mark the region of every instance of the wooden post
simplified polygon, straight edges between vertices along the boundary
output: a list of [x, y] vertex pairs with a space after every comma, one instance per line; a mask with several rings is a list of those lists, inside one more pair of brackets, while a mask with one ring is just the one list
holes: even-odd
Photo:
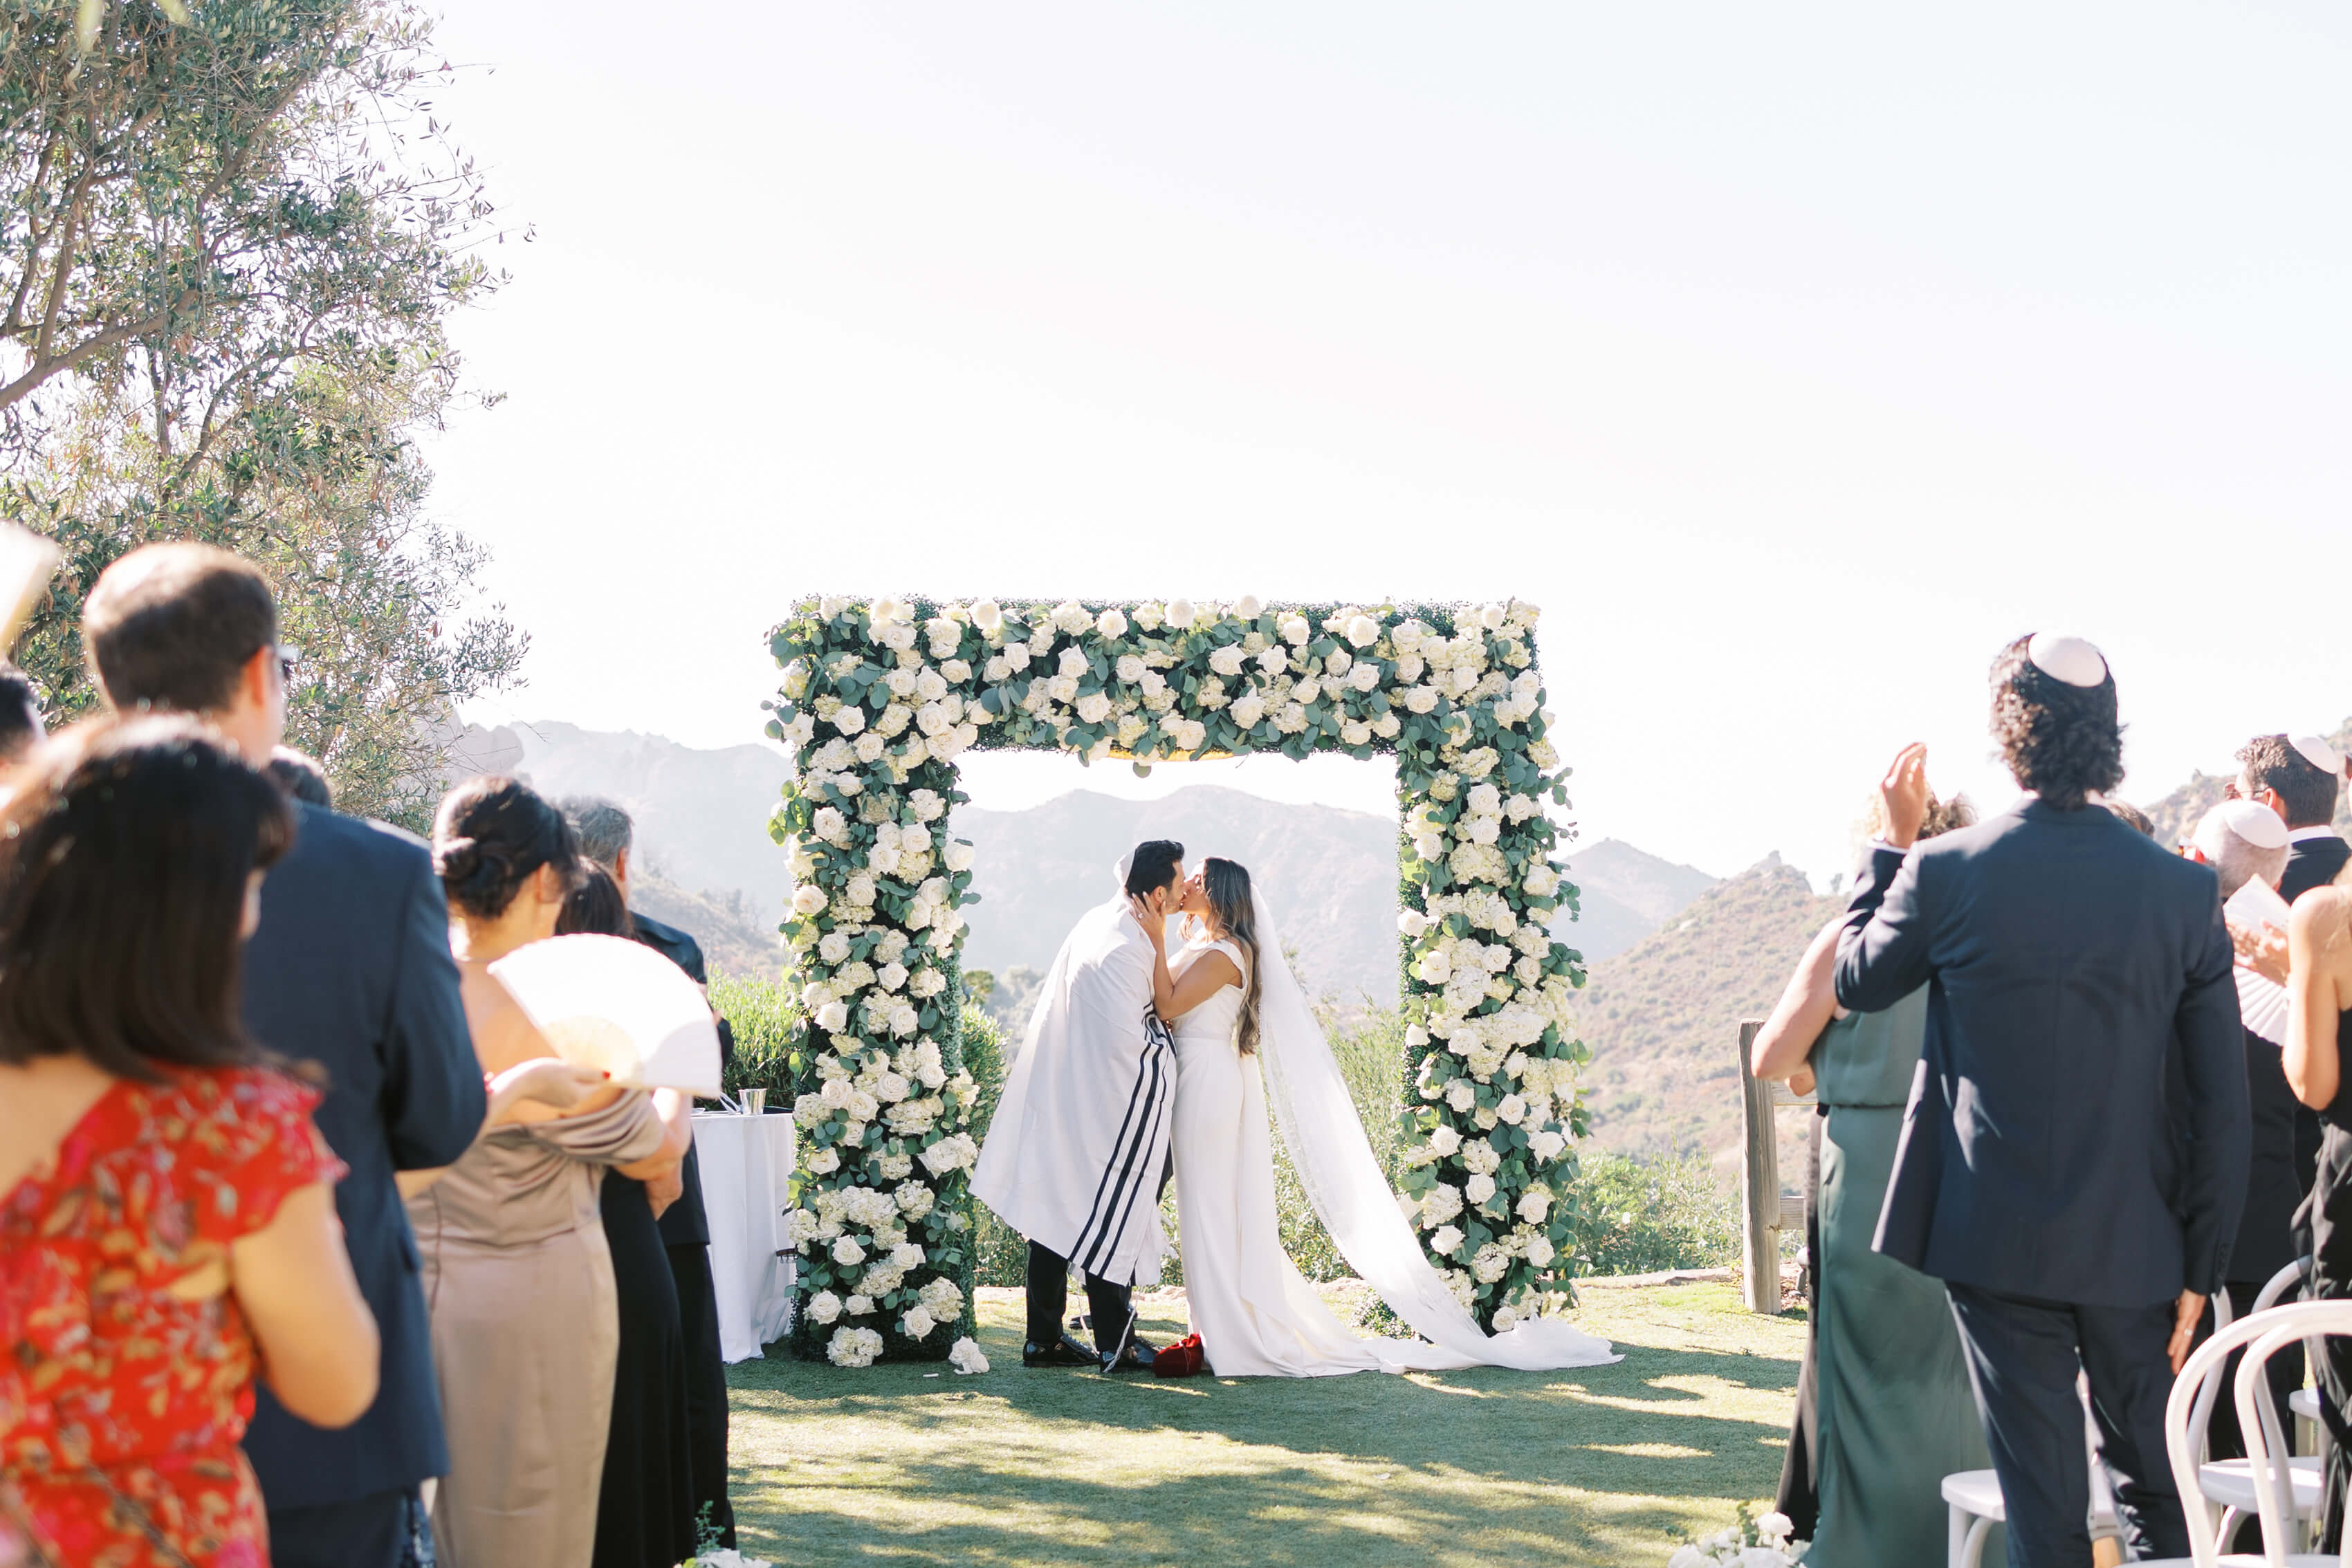
[[1783, 1229], [1802, 1229], [1805, 1223], [1805, 1195], [1781, 1190], [1778, 1163], [1776, 1111], [1780, 1106], [1814, 1106], [1815, 1096], [1794, 1096], [1784, 1083], [1757, 1081], [1749, 1071], [1754, 1040], [1763, 1025], [1753, 1020], [1742, 1023], [1738, 1034], [1738, 1067], [1742, 1095], [1743, 1160], [1742, 1164], [1743, 1259], [1748, 1304], [1755, 1312], [1776, 1315], [1780, 1312], [1780, 1234]]
[[1747, 1302], [1753, 1312], [1776, 1316], [1780, 1309], [1779, 1236], [1782, 1207], [1777, 1160], [1777, 1141], [1771, 1083], [1758, 1081], [1750, 1071], [1751, 1050], [1762, 1025], [1759, 1019], [1742, 1022], [1738, 1034], [1738, 1076], [1742, 1095], [1743, 1166], [1743, 1263]]

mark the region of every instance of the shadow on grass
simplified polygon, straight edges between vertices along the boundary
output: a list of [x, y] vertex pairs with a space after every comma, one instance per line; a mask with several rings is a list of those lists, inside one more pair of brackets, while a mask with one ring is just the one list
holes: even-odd
[[1795, 1363], [1781, 1354], [1623, 1343], [1620, 1364], [1538, 1375], [1490, 1369], [1395, 1377], [1371, 1374], [1316, 1381], [1111, 1378], [1087, 1372], [1023, 1370], [1009, 1332], [982, 1330], [983, 1345], [999, 1370], [982, 1379], [929, 1378], [921, 1366], [857, 1372], [777, 1360], [733, 1368], [738, 1429], [761, 1440], [737, 1444], [734, 1489], [747, 1549], [792, 1563], [1654, 1563], [1654, 1544], [1689, 1537], [1697, 1521], [1727, 1519], [1728, 1500], [1769, 1495], [1779, 1469]]

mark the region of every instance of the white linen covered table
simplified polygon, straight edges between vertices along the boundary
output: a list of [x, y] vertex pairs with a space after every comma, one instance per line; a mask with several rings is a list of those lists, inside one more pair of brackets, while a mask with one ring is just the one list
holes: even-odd
[[794, 1259], [783, 1249], [783, 1214], [795, 1158], [794, 1124], [791, 1115], [696, 1112], [692, 1122], [711, 1240], [710, 1255], [723, 1359], [731, 1363], [761, 1355], [763, 1344], [781, 1337], [790, 1325], [794, 1280]]

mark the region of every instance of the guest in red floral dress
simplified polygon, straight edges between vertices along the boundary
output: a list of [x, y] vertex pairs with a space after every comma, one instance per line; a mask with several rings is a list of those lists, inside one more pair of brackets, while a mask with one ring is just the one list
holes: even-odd
[[290, 842], [291, 817], [274, 787], [186, 721], [141, 719], [92, 725], [57, 742], [0, 816], [0, 1559], [83, 1568], [262, 1568], [268, 1561], [265, 1511], [239, 1444], [260, 1375], [291, 1410], [322, 1427], [350, 1423], [372, 1403], [378, 1379], [376, 1327], [354, 1283], [331, 1202], [341, 1167], [310, 1121], [318, 1093], [268, 1060], [239, 1026], [239, 945], [257, 917], [261, 873]]

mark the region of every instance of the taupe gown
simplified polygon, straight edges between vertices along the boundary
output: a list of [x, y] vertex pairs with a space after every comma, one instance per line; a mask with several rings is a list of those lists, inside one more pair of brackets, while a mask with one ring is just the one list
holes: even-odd
[[659, 1146], [665, 1133], [649, 1094], [638, 1090], [586, 1116], [499, 1127], [482, 1135], [439, 1181], [407, 1205], [422, 1255], [434, 1355], [451, 1465], [436, 1493], [431, 1521], [441, 1568], [589, 1568], [619, 1341], [615, 1286], [598, 1202], [605, 1167], [643, 1158]]

